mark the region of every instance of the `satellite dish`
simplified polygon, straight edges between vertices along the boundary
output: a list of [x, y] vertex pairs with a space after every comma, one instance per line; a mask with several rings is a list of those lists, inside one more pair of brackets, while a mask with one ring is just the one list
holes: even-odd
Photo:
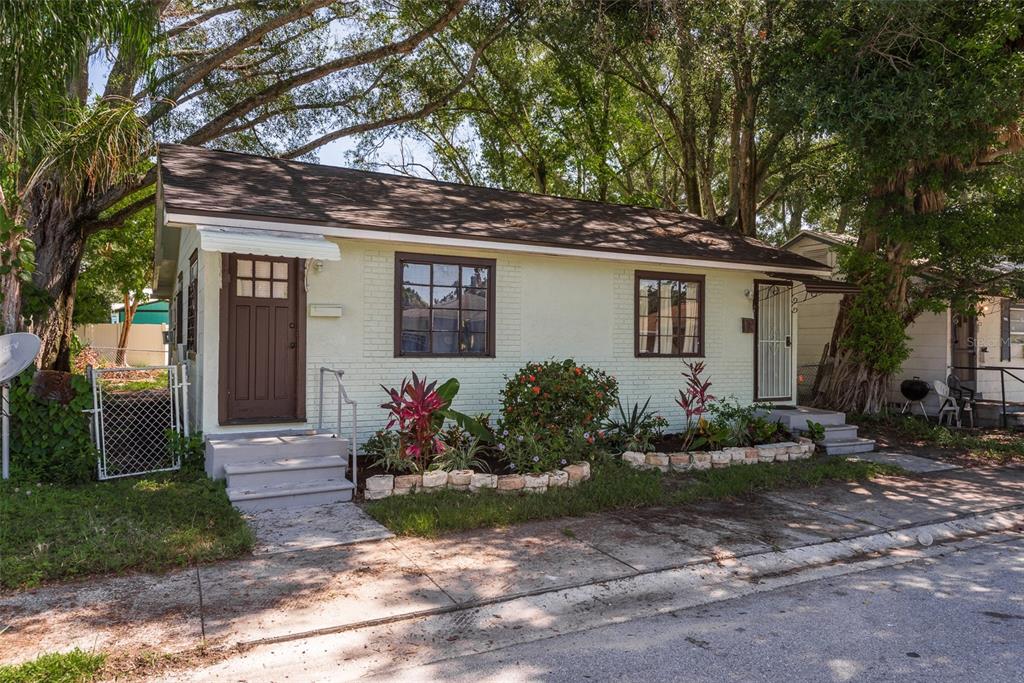
[[12, 334], [0, 335], [0, 383], [8, 382], [16, 377], [34, 361], [41, 347], [41, 339], [32, 333], [14, 333]]
[[2, 399], [0, 399], [0, 411], [2, 411], [2, 437], [2, 455], [0, 455], [0, 477], [5, 480], [9, 478], [9, 425], [10, 417], [9, 394], [9, 382], [16, 377], [34, 361], [41, 347], [41, 340], [36, 335], [29, 333], [0, 334], [0, 388], [2, 388]]

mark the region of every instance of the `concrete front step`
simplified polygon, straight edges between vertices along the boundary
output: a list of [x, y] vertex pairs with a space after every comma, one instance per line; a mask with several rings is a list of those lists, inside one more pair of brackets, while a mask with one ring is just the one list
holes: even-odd
[[264, 435], [247, 435], [241, 438], [222, 435], [210, 436], [206, 442], [206, 470], [208, 475], [215, 479], [225, 478], [224, 466], [228, 464], [243, 464], [274, 460], [280, 458], [298, 458], [330, 456], [334, 455], [346, 459], [348, 455], [348, 444], [346, 439], [339, 439], [330, 434], [268, 434]]
[[858, 434], [858, 427], [854, 425], [827, 426], [825, 429], [824, 444], [835, 442], [849, 441], [857, 438]]
[[334, 479], [345, 479], [348, 459], [337, 455], [307, 457], [284, 457], [271, 460], [240, 463], [226, 463], [224, 467], [228, 487], [233, 489], [244, 488], [255, 488], [280, 484], [297, 484]]
[[351, 501], [355, 487], [352, 482], [345, 479], [330, 479], [296, 484], [281, 484], [251, 488], [227, 488], [228, 498], [236, 508], [243, 512], [255, 512], [272, 509], [309, 507], [331, 503]]
[[841, 426], [845, 424], [845, 413], [825, 410], [803, 406], [797, 406], [790, 408], [774, 408], [769, 412], [768, 417], [771, 421], [779, 421], [790, 430], [806, 431], [808, 421], [812, 421], [827, 427], [832, 426]]
[[827, 455], [847, 455], [870, 452], [874, 450], [875, 444], [874, 440], [863, 438], [858, 438], [845, 441], [838, 441], [824, 444]]

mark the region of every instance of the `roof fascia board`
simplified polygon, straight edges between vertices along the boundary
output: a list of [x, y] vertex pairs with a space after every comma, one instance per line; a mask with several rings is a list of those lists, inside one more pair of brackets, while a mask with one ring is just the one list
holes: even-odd
[[715, 269], [763, 272], [770, 270], [777, 272], [815, 274], [832, 270], [825, 265], [818, 268], [805, 268], [768, 264], [754, 264], [738, 262], [723, 262], [701, 259], [663, 256], [580, 248], [561, 247], [532, 243], [464, 238], [456, 238], [391, 231], [334, 227], [311, 224], [291, 223], [202, 215], [168, 211], [164, 222], [193, 226], [198, 225], [286, 231], [307, 234], [311, 233], [340, 238], [361, 239], [401, 243], [561, 256], [596, 258], [607, 260], [665, 264]]

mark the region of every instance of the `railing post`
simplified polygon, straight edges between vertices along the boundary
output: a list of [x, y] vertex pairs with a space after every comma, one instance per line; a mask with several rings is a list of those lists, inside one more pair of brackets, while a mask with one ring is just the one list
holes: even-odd
[[319, 373], [319, 391], [318, 414], [318, 431], [322, 430], [323, 426], [323, 411], [324, 389], [324, 375], [326, 368], [320, 366]]
[[350, 438], [350, 445], [352, 456], [352, 483], [356, 486], [358, 485], [357, 470], [357, 458], [358, 454], [357, 445], [357, 406], [355, 402], [352, 402], [352, 428]]
[[1002, 428], [1006, 429], [1008, 424], [1007, 415], [1006, 395], [1005, 384], [1005, 369], [1000, 368], [1001, 398], [1001, 424]]
[[188, 377], [188, 363], [181, 365], [180, 372], [179, 383], [181, 388], [180, 397], [181, 405], [182, 421], [184, 436], [187, 438], [191, 436], [190, 429], [189, 400], [188, 402], [188, 388], [189, 384]]

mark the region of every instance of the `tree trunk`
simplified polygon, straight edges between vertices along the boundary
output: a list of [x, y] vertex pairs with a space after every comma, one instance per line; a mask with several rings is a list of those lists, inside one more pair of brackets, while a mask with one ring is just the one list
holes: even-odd
[[84, 248], [84, 241], [80, 229], [73, 220], [66, 218], [54, 218], [53, 224], [45, 226], [37, 225], [33, 233], [36, 246], [36, 269], [33, 283], [51, 297], [51, 303], [45, 312], [31, 320], [30, 330], [40, 337], [42, 344], [37, 363], [40, 368], [71, 371], [71, 342], [73, 334], [72, 316], [76, 289]]
[[[3, 333], [13, 333], [21, 330], [21, 307], [22, 285], [19, 271], [13, 267], [9, 272], [2, 276], [2, 294], [3, 298], [2, 311]], [[17, 245], [8, 244], [5, 248], [12, 254]]]
[[123, 301], [125, 314], [125, 319], [119, 331], [119, 335], [115, 359], [115, 364], [119, 366], [125, 365], [128, 340], [134, 317], [138, 307], [138, 300], [134, 295], [126, 294]]
[[850, 331], [849, 311], [855, 295], [845, 295], [839, 308], [830, 345], [816, 376], [812, 404], [817, 407], [852, 413], [876, 413], [885, 406], [891, 383], [891, 377], [872, 368], [868, 364], [857, 358], [853, 351], [843, 347], [842, 340]]
[[[863, 286], [871, 283], [873, 294], [861, 293], [844, 296], [839, 309], [827, 355], [818, 371], [812, 403], [816, 406], [845, 412], [876, 413], [886, 408], [893, 372], [878, 369], [893, 359], [901, 362], [906, 356], [907, 347], [904, 342], [885, 335], [874, 336], [871, 349], [854, 349], [848, 339], [859, 339], [861, 345], [868, 332], [856, 329], [850, 312], [861, 296], [871, 296], [864, 305], [869, 306], [874, 320], [892, 320], [904, 330], [915, 318], [909, 299], [910, 275], [910, 246], [901, 242], [885, 242], [879, 227], [894, 213], [914, 213], [915, 200], [912, 192], [905, 203], [879, 201], [867, 227], [863, 227], [857, 249], [866, 255], [883, 259], [887, 267], [881, 275], [867, 271], [861, 274], [851, 273], [851, 280]], [[944, 200], [923, 189], [916, 194], [928, 194], [927, 209], [919, 213], [939, 211]], [[891, 184], [878, 187], [873, 194], [875, 198], [907, 195], [899, 188], [893, 194]]]

